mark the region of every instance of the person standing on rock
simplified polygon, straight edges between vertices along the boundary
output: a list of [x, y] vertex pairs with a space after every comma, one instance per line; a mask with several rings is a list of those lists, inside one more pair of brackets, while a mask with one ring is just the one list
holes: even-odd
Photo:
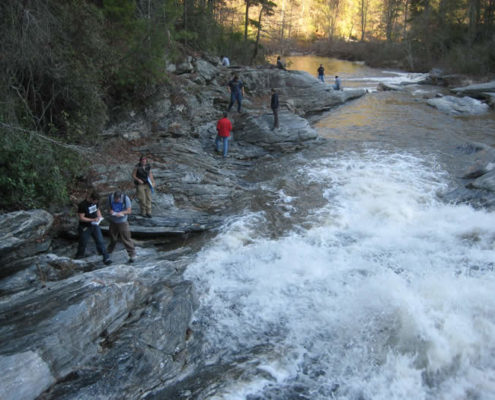
[[228, 149], [228, 144], [230, 133], [233, 130], [231, 122], [228, 118], [227, 112], [223, 112], [223, 116], [217, 123], [217, 135], [215, 141], [215, 148], [216, 152], [220, 152], [220, 142], [223, 141], [223, 155], [224, 159], [227, 155]]
[[77, 252], [75, 258], [78, 259], [85, 257], [85, 252], [89, 236], [92, 236], [98, 251], [103, 257], [103, 261], [106, 266], [112, 263], [105, 247], [101, 230], [99, 224], [103, 218], [98, 205], [99, 201], [99, 195], [95, 192], [94, 192], [78, 205], [78, 209], [79, 227], [78, 225], [79, 240]]
[[321, 63], [318, 69], [317, 68], [318, 75], [318, 79], [322, 82], [324, 82], [324, 68], [322, 64]]
[[128, 221], [128, 215], [130, 215], [132, 211], [130, 198], [118, 190], [109, 196], [109, 214], [110, 226], [109, 231], [111, 240], [108, 249], [108, 253], [112, 253], [119, 239], [121, 240], [129, 256], [129, 263], [134, 262], [136, 257], [135, 247], [131, 237]]
[[229, 113], [236, 100], [237, 101], [238, 107], [237, 106], [239, 114], [241, 112], [242, 100], [244, 93], [244, 87], [243, 82], [239, 79], [237, 75], [235, 75], [232, 80], [228, 82], [228, 87], [231, 97], [228, 109]]
[[141, 216], [151, 218], [152, 194], [154, 190], [155, 183], [151, 167], [146, 157], [142, 155], [132, 174], [136, 188], [137, 195], [140, 206]]
[[271, 96], [271, 105], [270, 105], [273, 112], [274, 120], [274, 124], [272, 128], [272, 130], [273, 130], [279, 127], [278, 111], [279, 107], [279, 101], [278, 94], [275, 89], [276, 88], [272, 88], [271, 91], [272, 95]]

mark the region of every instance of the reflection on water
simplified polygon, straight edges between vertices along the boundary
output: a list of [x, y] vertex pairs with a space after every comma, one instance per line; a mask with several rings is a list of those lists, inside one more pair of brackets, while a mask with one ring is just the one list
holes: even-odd
[[422, 80], [427, 74], [410, 73], [394, 70], [379, 70], [371, 68], [360, 62], [353, 62], [329, 58], [313, 56], [292, 56], [287, 58], [287, 62], [290, 70], [303, 70], [317, 77], [317, 69], [321, 63], [325, 69], [325, 82], [333, 84], [335, 75], [339, 75], [342, 80], [344, 88], [363, 88], [369, 91], [375, 91], [378, 83], [382, 82], [392, 84], [399, 84], [402, 82], [417, 82]]
[[[465, 139], [483, 143], [495, 147], [495, 113], [491, 111], [485, 115], [467, 116], [456, 116], [446, 114], [428, 105], [425, 99], [433, 97], [438, 93], [448, 95], [449, 91], [444, 88], [418, 84], [414, 84], [424, 79], [425, 74], [415, 74], [393, 70], [377, 70], [360, 63], [315, 56], [292, 56], [287, 58], [291, 70], [302, 70], [316, 76], [319, 65], [324, 64], [326, 75], [326, 82], [332, 84], [334, 74], [338, 74], [343, 80], [343, 88], [365, 88], [369, 93], [362, 98], [331, 110], [328, 115], [316, 124], [319, 134], [327, 138], [349, 140], [377, 140], [391, 142], [402, 148], [415, 147], [438, 147], [438, 142], [444, 143], [454, 136], [459, 140]], [[402, 91], [377, 92], [377, 85], [381, 82], [396, 85], [407, 82]]]

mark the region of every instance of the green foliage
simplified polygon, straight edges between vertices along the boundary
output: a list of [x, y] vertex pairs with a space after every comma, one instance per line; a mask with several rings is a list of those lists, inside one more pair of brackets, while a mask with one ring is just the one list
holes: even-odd
[[35, 134], [23, 131], [0, 128], [0, 190], [3, 194], [0, 198], [0, 209], [22, 209], [55, 206], [66, 203], [68, 199], [68, 189], [72, 185], [74, 178], [82, 168], [84, 164], [83, 160], [74, 152], [70, 151], [63, 147], [55, 146]]
[[[106, 24], [104, 35], [105, 40], [108, 44], [107, 62], [104, 67], [105, 77], [105, 85], [108, 89], [107, 94], [107, 101], [112, 107], [127, 104], [136, 105], [142, 103], [145, 98], [150, 95], [156, 85], [163, 81], [166, 51], [169, 46], [169, 36], [173, 30], [173, 22], [176, 14], [170, 12], [170, 1], [155, 1], [152, 8], [141, 10], [135, 0], [105, 0], [103, 4], [103, 12]], [[161, 16], [168, 16], [169, 23], [165, 18]]]
[[2, 193], [0, 208], [24, 208], [54, 205], [65, 201], [74, 177], [84, 174], [82, 161], [73, 151], [67, 151], [67, 143], [95, 143], [106, 123], [122, 109], [144, 107], [147, 100], [166, 79], [165, 62], [174, 59], [183, 48], [224, 53], [240, 62], [246, 62], [253, 42], [243, 42], [241, 34], [224, 28], [215, 21], [215, 8], [220, 2], [161, 0], [2, 0], [0, 4], [0, 105], [0, 189]]

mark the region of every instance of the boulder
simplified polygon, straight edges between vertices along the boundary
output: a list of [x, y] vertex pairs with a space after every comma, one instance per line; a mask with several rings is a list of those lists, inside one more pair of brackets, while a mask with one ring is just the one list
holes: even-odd
[[399, 85], [388, 84], [381, 82], [377, 85], [377, 90], [380, 91], [400, 91], [404, 90], [404, 87]]
[[23, 265], [12, 265], [12, 262], [34, 255], [47, 250], [51, 243], [51, 239], [48, 235], [53, 223], [53, 218], [51, 214], [43, 210], [32, 210], [28, 211], [19, 211], [0, 215], [0, 278], [3, 278], [22, 269]]
[[457, 87], [450, 90], [458, 95], [470, 96], [479, 99], [487, 99], [490, 95], [495, 95], [495, 81], [489, 82], [476, 84], [472, 84], [467, 86], [461, 87]]
[[487, 190], [493, 192], [495, 192], [495, 170], [491, 170], [485, 174], [475, 180], [469, 184], [469, 187], [478, 189], [482, 189]]
[[457, 74], [447, 74], [442, 70], [436, 68], [431, 70], [427, 77], [420, 83], [424, 84], [440, 86], [448, 87], [464, 85], [470, 82], [467, 77], [463, 75]]
[[307, 114], [323, 112], [346, 102], [350, 100], [358, 98], [366, 94], [366, 90], [362, 89], [353, 89], [341, 91], [335, 91], [330, 84], [323, 84], [317, 79], [309, 73], [302, 71], [285, 71], [277, 69], [259, 68], [261, 69], [244, 69], [238, 73], [239, 77], [244, 82], [248, 96], [268, 96], [270, 92], [271, 88], [276, 88], [279, 94], [279, 98], [281, 103], [291, 100], [296, 112], [303, 116]]
[[175, 74], [179, 75], [193, 72], [194, 68], [192, 64], [192, 57], [188, 56], [181, 63], [177, 64], [176, 63], [176, 67]]
[[246, 114], [239, 120], [236, 126], [235, 133], [237, 141], [249, 143], [263, 148], [269, 151], [293, 151], [301, 148], [308, 144], [308, 142], [316, 140], [318, 136], [316, 132], [309, 124], [307, 120], [285, 110], [279, 110], [279, 119], [280, 127], [272, 130], [273, 124], [273, 115], [269, 114], [263, 114], [259, 116], [253, 116]]
[[55, 383], [55, 379], [50, 370], [49, 366], [36, 351], [27, 351], [10, 355], [0, 356], [0, 366], [2, 373], [0, 379], [0, 398], [3, 400], [27, 400], [37, 398], [46, 388]]
[[196, 71], [207, 83], [212, 81], [218, 74], [218, 68], [213, 65], [209, 62], [201, 59], [199, 59], [195, 61], [195, 65]]
[[474, 99], [470, 97], [465, 97], [446, 96], [427, 100], [427, 104], [438, 109], [438, 110], [448, 114], [457, 115], [477, 115], [481, 114], [486, 113], [489, 109], [488, 105], [478, 100]]

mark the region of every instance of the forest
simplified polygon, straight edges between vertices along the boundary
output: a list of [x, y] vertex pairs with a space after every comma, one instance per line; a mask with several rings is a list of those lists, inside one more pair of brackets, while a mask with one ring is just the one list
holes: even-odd
[[495, 0], [155, 0], [3, 0], [0, 4], [0, 30], [3, 39], [0, 43], [0, 192], [0, 210], [56, 206], [67, 202], [68, 192], [83, 172], [88, 161], [76, 147], [97, 143], [101, 130], [126, 110], [143, 107], [159, 86], [175, 84], [166, 71], [166, 65], [190, 53], [228, 54], [238, 64], [263, 64], [267, 55], [303, 51], [325, 56], [364, 61], [373, 66], [391, 66], [412, 71], [426, 71], [437, 67], [449, 72], [488, 76], [495, 70]]

